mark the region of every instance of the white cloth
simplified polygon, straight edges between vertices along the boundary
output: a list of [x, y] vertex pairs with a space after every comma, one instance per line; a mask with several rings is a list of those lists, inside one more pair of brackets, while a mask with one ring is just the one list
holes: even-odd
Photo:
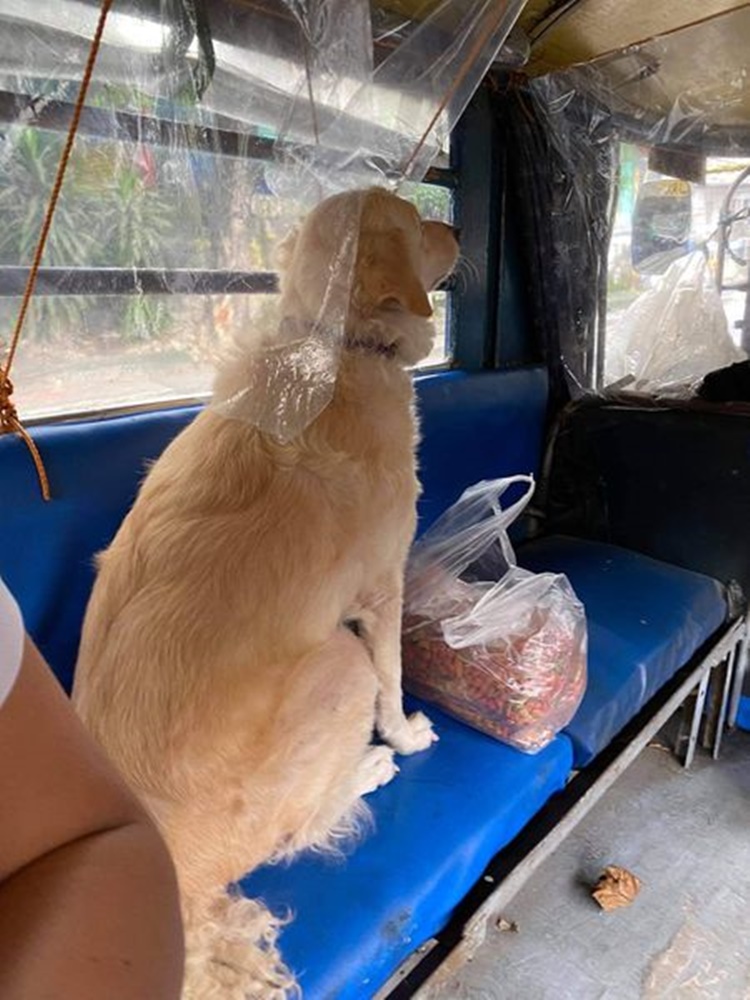
[[14, 599], [0, 578], [0, 708], [11, 690], [19, 672], [23, 652], [24, 636], [24, 627], [20, 611]]

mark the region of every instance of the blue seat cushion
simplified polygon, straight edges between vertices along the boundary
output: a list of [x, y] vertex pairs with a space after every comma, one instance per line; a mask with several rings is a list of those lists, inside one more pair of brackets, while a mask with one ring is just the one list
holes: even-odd
[[562, 788], [571, 769], [572, 749], [568, 738], [559, 737], [537, 755], [525, 755], [471, 729], [437, 711], [410, 698], [409, 707], [423, 708], [434, 722], [441, 740], [429, 751], [399, 760], [400, 772], [392, 782], [368, 797], [375, 816], [375, 830], [344, 860], [306, 856], [289, 866], [267, 867], [255, 872], [240, 885], [245, 895], [263, 898], [276, 913], [294, 912], [294, 920], [282, 931], [281, 948], [285, 960], [297, 975], [306, 1000], [362, 1000], [373, 995], [394, 970], [416, 948], [445, 926], [456, 906], [481, 875], [489, 860], [519, 832], [554, 792]]
[[566, 731], [573, 743], [575, 766], [581, 767], [588, 763], [677, 671], [688, 662], [692, 655], [725, 621], [728, 610], [722, 585], [713, 579], [613, 545], [562, 536], [548, 536], [524, 545], [518, 553], [519, 563], [534, 572], [549, 570], [566, 574], [586, 609], [589, 639], [588, 686], [582, 704]]

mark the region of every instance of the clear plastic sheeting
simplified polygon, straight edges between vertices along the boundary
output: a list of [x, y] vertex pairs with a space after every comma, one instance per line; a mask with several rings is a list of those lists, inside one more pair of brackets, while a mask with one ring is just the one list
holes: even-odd
[[284, 122], [278, 134], [308, 143], [300, 158], [312, 170], [330, 171], [330, 157], [320, 155], [317, 147], [338, 151], [336, 167], [362, 175], [364, 181], [421, 179], [445, 145], [452, 128], [498, 53], [524, 4], [523, 0], [487, 1], [468, 5], [458, 0], [443, 0], [424, 20], [411, 22], [396, 41], [393, 35], [377, 50], [371, 33], [370, 3], [360, 0], [315, 0], [303, 5], [286, 0], [298, 18], [304, 45], [309, 54], [303, 62], [304, 80], [298, 83], [291, 115]]
[[281, 296], [251, 335], [255, 339], [236, 344], [235, 350], [223, 364], [216, 382], [213, 406], [223, 415], [240, 418], [287, 444], [319, 415], [333, 396], [340, 352], [347, 329], [351, 300], [356, 291], [355, 271], [360, 230], [363, 223], [368, 194], [355, 192], [348, 196], [338, 195], [325, 200], [281, 246]]
[[[518, 567], [506, 530], [527, 504], [534, 490], [533, 477], [520, 476], [477, 484], [467, 489], [458, 501], [414, 544], [406, 576], [403, 649], [404, 681], [406, 688], [483, 732], [526, 752], [539, 752], [572, 718], [585, 692], [587, 672], [587, 630], [584, 610], [565, 575], [550, 573], [535, 574]], [[502, 510], [501, 499], [519, 485], [527, 489], [521, 498]]]
[[[750, 344], [746, 298], [750, 262], [747, 203], [750, 182], [732, 188], [750, 162], [750, 82], [746, 42], [750, 34], [750, 8], [745, 7], [602, 57], [591, 63], [536, 79], [510, 93], [508, 120], [514, 145], [509, 154], [535, 287], [531, 317], [549, 348], [554, 387], [560, 399], [622, 385], [623, 376], [633, 376], [626, 388], [652, 395], [674, 394], [676, 378], [694, 390], [697, 372]], [[626, 361], [638, 302], [651, 303], [679, 273], [680, 290], [693, 275], [694, 304], [702, 303], [686, 329], [685, 295], [667, 297], [665, 308], [679, 310], [647, 334], [644, 326]], [[728, 318], [729, 332], [720, 321], [707, 285], [715, 285]], [[705, 258], [705, 273], [699, 278], [688, 258], [699, 249]], [[683, 353], [668, 363], [665, 356], [678, 347]], [[665, 338], [646, 349], [644, 338]]]
[[[702, 252], [694, 252], [690, 256], [674, 261], [653, 286], [642, 292], [628, 308], [621, 321], [620, 337], [626, 348], [621, 360], [622, 374], [617, 386], [636, 392], [688, 397], [695, 394], [705, 375], [746, 359], [746, 353], [735, 345], [729, 333], [727, 318], [720, 295], [711, 279], [706, 258]], [[612, 362], [608, 370], [614, 378], [618, 374]]]
[[[44, 264], [75, 268], [132, 267], [135, 299], [147, 300], [147, 285], [139, 282], [142, 269], [181, 267], [180, 292], [190, 293], [191, 270], [270, 272], [280, 238], [322, 199], [353, 188], [422, 181], [429, 167], [443, 157], [450, 131], [505, 42], [525, 0], [443, 0], [424, 15], [387, 28], [367, 0], [275, 0], [258, 4], [244, 0], [121, 0], [111, 11]], [[6, 0], [0, 7], [0, 124], [0, 232], [0, 268], [28, 265], [98, 13], [98, 5], [88, 0]], [[350, 215], [328, 264], [331, 294], [322, 294], [318, 314], [304, 328], [272, 306], [254, 317], [254, 331], [234, 327], [229, 338], [264, 355], [254, 370], [267, 372], [262, 405], [240, 408], [265, 430], [286, 441], [310, 422], [331, 397], [346, 322], [340, 289], [350, 287], [357, 250], [358, 220]], [[113, 318], [110, 342], [168, 339], [169, 317], [154, 318], [146, 308]], [[60, 299], [43, 311], [59, 328], [65, 311], [83, 318], [86, 303]], [[37, 313], [31, 339], [56, 340]], [[230, 400], [221, 399], [223, 412], [231, 413]]]

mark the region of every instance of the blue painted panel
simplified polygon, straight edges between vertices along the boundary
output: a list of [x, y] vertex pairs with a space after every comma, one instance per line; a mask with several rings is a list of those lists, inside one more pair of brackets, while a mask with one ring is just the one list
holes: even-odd
[[453, 147], [456, 155], [457, 186], [455, 196], [456, 221], [461, 230], [461, 254], [469, 264], [462, 274], [460, 289], [453, 297], [455, 338], [454, 355], [457, 364], [464, 370], [477, 371], [491, 366], [494, 355], [499, 282], [501, 178], [497, 148], [499, 141], [498, 119], [490, 92], [482, 88], [475, 94], [458, 123]]
[[423, 427], [423, 441], [420, 450], [420, 472], [424, 493], [419, 505], [420, 529], [424, 530], [439, 514], [456, 501], [465, 487], [481, 480], [523, 473], [538, 473], [541, 461], [547, 400], [547, 375], [541, 367], [471, 374], [456, 371], [423, 377], [418, 384]]

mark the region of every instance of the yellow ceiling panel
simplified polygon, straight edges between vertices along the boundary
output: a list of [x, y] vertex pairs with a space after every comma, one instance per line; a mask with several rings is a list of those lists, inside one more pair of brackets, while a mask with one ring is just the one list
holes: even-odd
[[[670, 115], [674, 120], [691, 119], [718, 126], [750, 124], [750, 0], [529, 0], [519, 22], [531, 42], [531, 59], [524, 71], [533, 76], [584, 64], [589, 65], [588, 79], [612, 107], [634, 115], [644, 110], [653, 118]], [[419, 21], [439, 6], [439, 0], [375, 0], [380, 6]], [[457, 0], [452, 12], [458, 10], [461, 0]]]
[[606, 57], [591, 65], [586, 76], [597, 76], [610, 94], [610, 105], [633, 113], [642, 108], [653, 117], [661, 116], [669, 122], [676, 135], [684, 128], [683, 124], [721, 126], [744, 125], [750, 124], [750, 6], [701, 25], [658, 38], [613, 57]]
[[[540, 74], [554, 69], [590, 61], [600, 56], [677, 30], [685, 26], [700, 22], [707, 25], [715, 18], [729, 11], [750, 7], [748, 0], [579, 0], [575, 3], [551, 4], [542, 0], [531, 0], [522, 16], [521, 23], [532, 38], [532, 58], [527, 71], [533, 74]], [[558, 15], [548, 13], [555, 5], [558, 9]]]

